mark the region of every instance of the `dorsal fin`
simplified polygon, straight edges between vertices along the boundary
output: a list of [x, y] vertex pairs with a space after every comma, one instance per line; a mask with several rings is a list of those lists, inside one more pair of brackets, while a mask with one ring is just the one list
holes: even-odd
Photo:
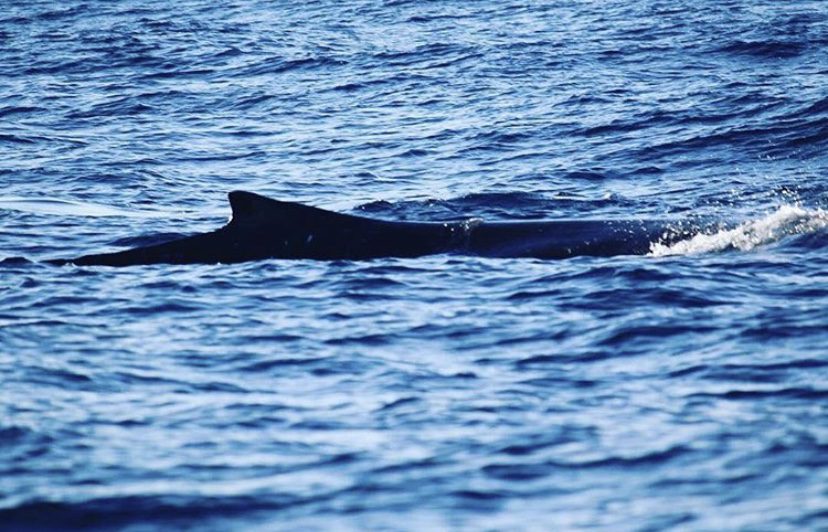
[[243, 221], [247, 219], [259, 217], [273, 208], [276, 201], [254, 193], [243, 191], [231, 191], [228, 195], [228, 199], [231, 207], [232, 217], [232, 221]]
[[227, 194], [232, 212], [232, 222], [237, 223], [270, 221], [281, 222], [291, 222], [296, 223], [310, 219], [323, 221], [332, 217], [341, 218], [354, 218], [354, 217], [292, 202], [285, 202], [269, 198], [253, 193], [245, 191], [233, 191]]

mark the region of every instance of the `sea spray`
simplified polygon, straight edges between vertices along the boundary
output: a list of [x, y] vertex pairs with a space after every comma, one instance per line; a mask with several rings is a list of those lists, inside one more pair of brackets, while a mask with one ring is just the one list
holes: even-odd
[[814, 232], [828, 227], [828, 211], [820, 209], [809, 209], [796, 205], [782, 205], [776, 210], [759, 219], [745, 222], [734, 228], [722, 229], [713, 233], [699, 233], [687, 239], [667, 244], [656, 242], [651, 245], [650, 255], [657, 257], [675, 255], [697, 254], [735, 249], [748, 251], [760, 246], [775, 242], [787, 236]]

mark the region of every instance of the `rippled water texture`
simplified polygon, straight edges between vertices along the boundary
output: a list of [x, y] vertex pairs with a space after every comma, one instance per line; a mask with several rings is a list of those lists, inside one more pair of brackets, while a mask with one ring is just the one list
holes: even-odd
[[[0, 529], [387, 529], [817, 530], [828, 527], [828, 14], [824, 1], [392, 2], [10, 1], [0, 17]], [[551, 261], [440, 256], [355, 262], [267, 261], [226, 266], [54, 267], [38, 261], [137, 245], [219, 227], [229, 216], [225, 193], [235, 188], [377, 218], [414, 220], [623, 218], [714, 219], [723, 227], [642, 256]]]

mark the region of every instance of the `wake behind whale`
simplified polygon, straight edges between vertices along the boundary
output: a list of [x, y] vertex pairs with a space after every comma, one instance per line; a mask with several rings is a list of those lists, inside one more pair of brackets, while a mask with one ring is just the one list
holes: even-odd
[[52, 264], [123, 266], [149, 264], [233, 263], [274, 258], [284, 259], [361, 260], [385, 257], [411, 257], [447, 253], [488, 257], [525, 257], [545, 259], [561, 259], [577, 256], [643, 255], [649, 253], [654, 243], [670, 244], [686, 236], [684, 232], [671, 229], [669, 223], [652, 220], [562, 220], [515, 222], [487, 222], [479, 220], [446, 223], [389, 221], [333, 212], [300, 204], [275, 200], [249, 192], [235, 191], [228, 194], [233, 216], [228, 224], [214, 231], [153, 245], [141, 246], [119, 252], [87, 255], [76, 258], [51, 260]]

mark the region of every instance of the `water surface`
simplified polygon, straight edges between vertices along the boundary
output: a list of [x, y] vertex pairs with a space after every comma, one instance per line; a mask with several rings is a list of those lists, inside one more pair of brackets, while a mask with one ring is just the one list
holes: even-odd
[[[401, 529], [812, 530], [828, 527], [828, 258], [828, 91], [828, 12], [819, 1], [566, 2], [276, 2], [138, 1], [10, 1], [0, 16], [0, 385], [0, 529]], [[442, 256], [357, 262], [269, 261], [232, 265], [55, 268], [36, 261], [113, 249], [219, 227], [230, 215], [225, 194], [234, 188], [376, 218], [415, 220], [713, 217], [731, 226], [643, 256], [550, 261]]]

